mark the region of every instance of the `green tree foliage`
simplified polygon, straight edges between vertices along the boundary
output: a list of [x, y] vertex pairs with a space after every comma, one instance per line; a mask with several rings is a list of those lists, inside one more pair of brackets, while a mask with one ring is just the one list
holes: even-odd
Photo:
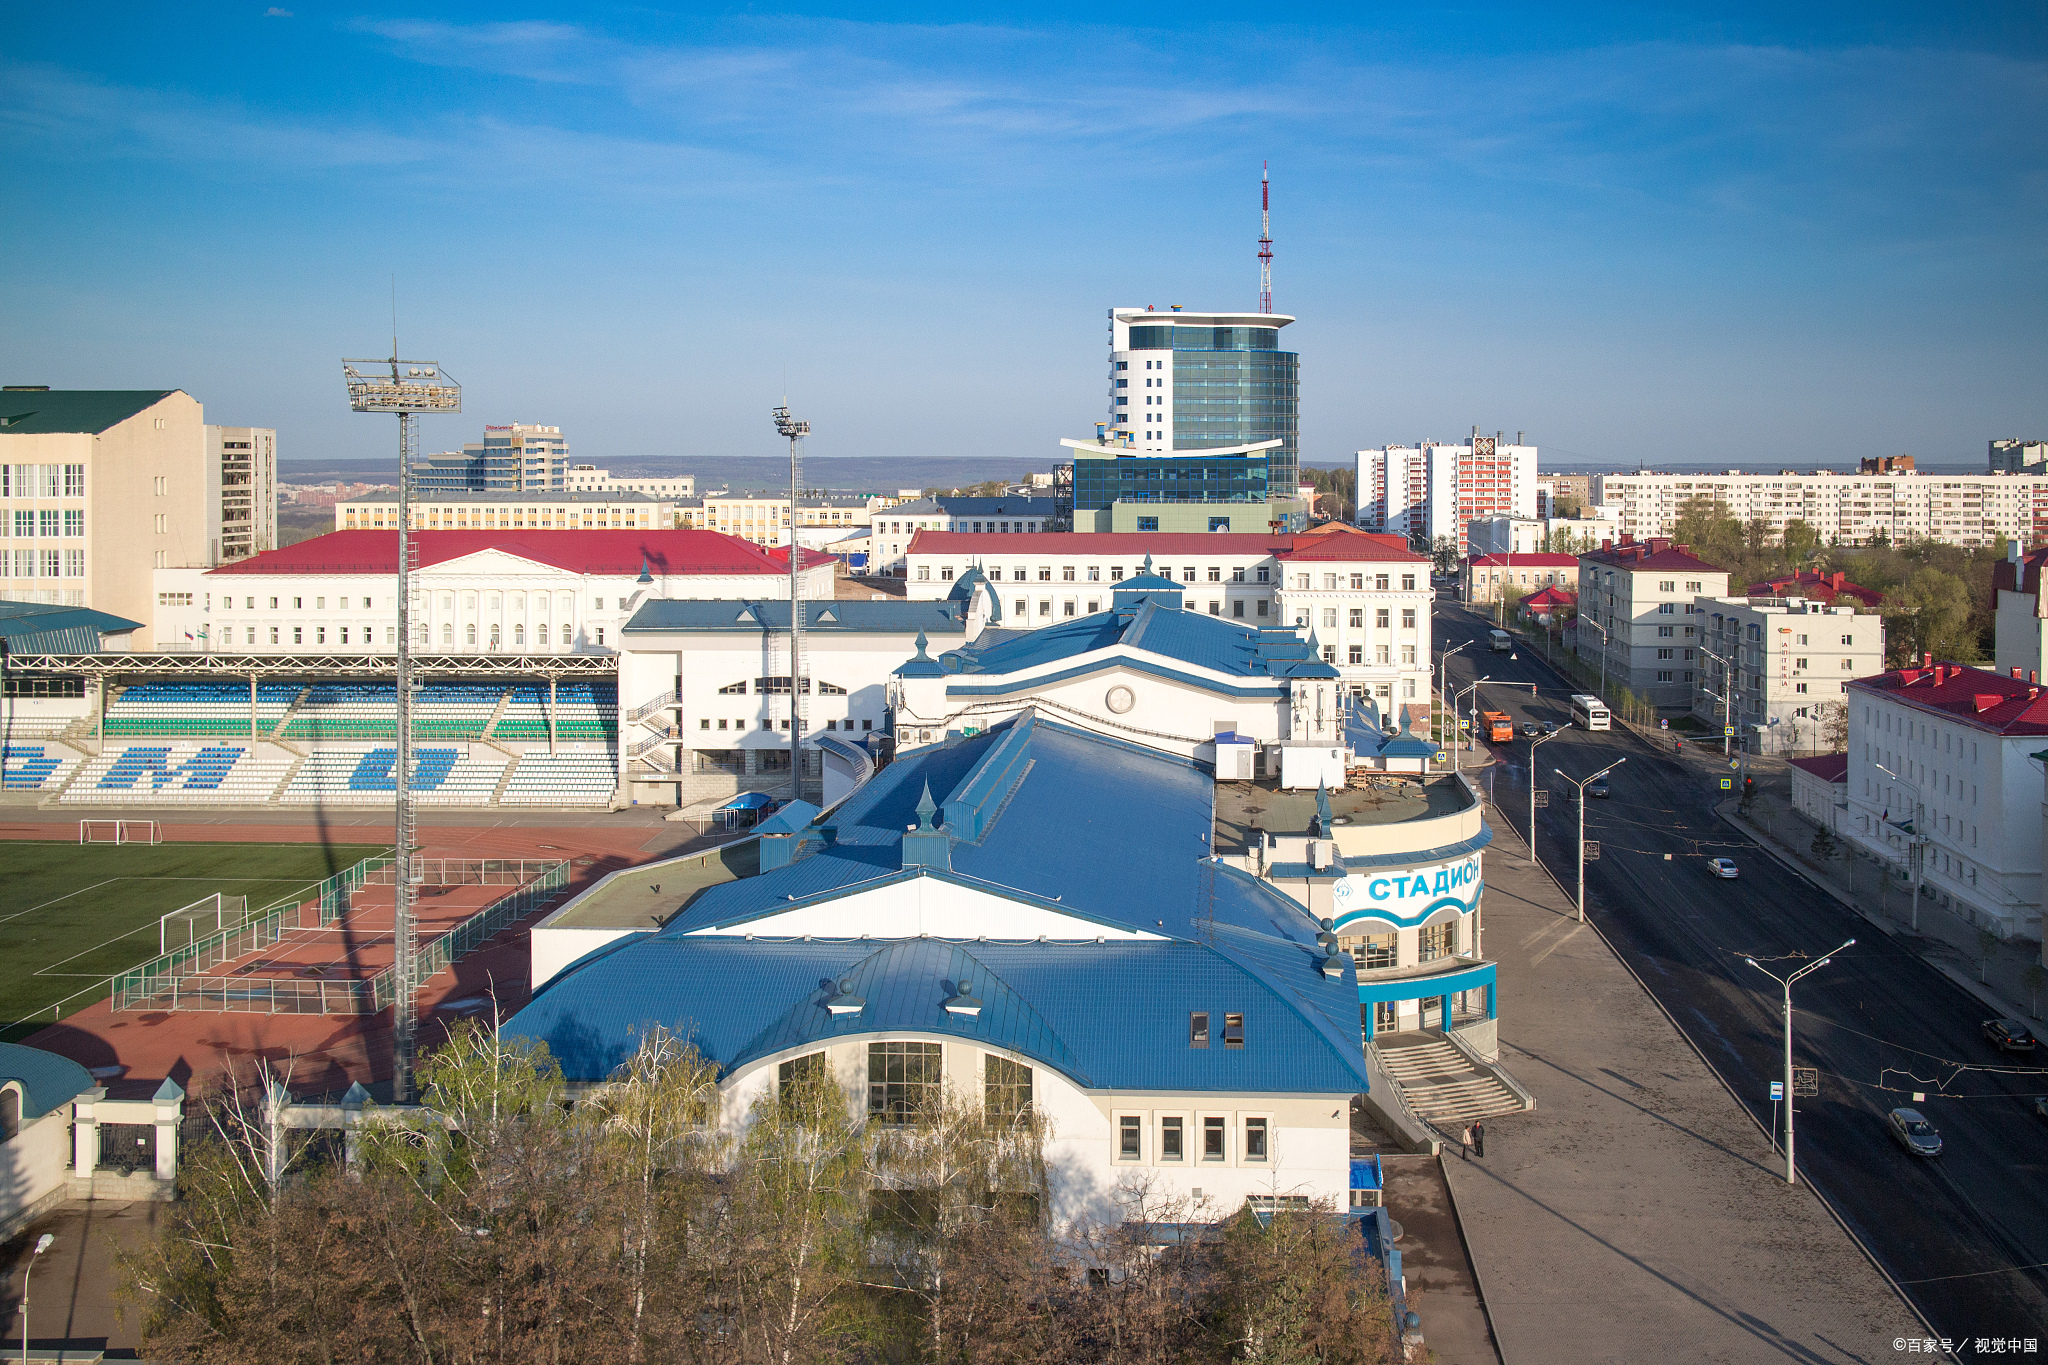
[[1929, 652], [1939, 659], [1973, 658], [1978, 654], [1977, 641], [1970, 636], [1971, 604], [1967, 585], [1959, 576], [1931, 566], [1917, 567], [1899, 588], [1887, 594], [1880, 608], [1886, 619], [1888, 639], [1895, 653], [1903, 651], [1905, 658]]
[[1356, 521], [1356, 467], [1340, 467], [1333, 469], [1303, 468], [1302, 479], [1314, 487], [1317, 493], [1316, 516], [1318, 520], [1334, 520], [1349, 523]]

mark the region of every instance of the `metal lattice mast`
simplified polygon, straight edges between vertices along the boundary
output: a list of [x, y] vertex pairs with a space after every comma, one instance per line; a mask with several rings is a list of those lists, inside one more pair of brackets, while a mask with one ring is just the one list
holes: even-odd
[[[460, 412], [460, 387], [435, 364], [400, 361], [395, 347], [391, 360], [344, 360], [344, 374], [354, 411], [396, 413], [401, 426], [396, 569], [395, 732], [393, 775], [395, 804], [394, 869], [393, 1101], [403, 1103], [411, 1100], [417, 1052], [417, 993], [419, 985], [416, 902], [419, 882], [418, 846], [410, 780], [413, 753], [412, 578], [417, 565], [416, 544], [409, 525], [413, 469], [417, 451], [416, 416], [426, 412]], [[390, 374], [364, 375], [356, 365], [373, 365]]]
[[789, 647], [790, 684], [790, 735], [791, 799], [801, 798], [802, 762], [802, 743], [808, 712], [803, 668], [805, 616], [802, 589], [800, 548], [798, 541], [799, 507], [798, 502], [802, 487], [802, 464], [803, 438], [809, 434], [809, 422], [793, 418], [786, 402], [772, 411], [777, 431], [790, 441], [789, 584], [790, 618]]
[[1262, 163], [1261, 193], [1262, 203], [1262, 234], [1259, 240], [1259, 258], [1261, 262], [1260, 313], [1270, 315], [1273, 311], [1271, 276], [1271, 264], [1273, 257], [1270, 221], [1269, 176], [1266, 163]]

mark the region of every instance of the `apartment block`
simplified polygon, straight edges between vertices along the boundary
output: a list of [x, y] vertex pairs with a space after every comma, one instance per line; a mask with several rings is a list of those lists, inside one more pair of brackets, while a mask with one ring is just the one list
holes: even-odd
[[1603, 541], [1617, 538], [1619, 533], [1613, 520], [1596, 515], [1579, 518], [1500, 516], [1475, 519], [1467, 524], [1467, 555], [1552, 553], [1569, 555], [1595, 548]]
[[1701, 621], [1697, 602], [1700, 597], [1726, 597], [1729, 571], [1709, 564], [1665, 537], [1640, 541], [1629, 538], [1578, 557], [1579, 612], [1575, 649], [1579, 657], [1662, 710], [1683, 711], [1691, 708], [1700, 670]]
[[[413, 529], [526, 529], [672, 528], [676, 522], [674, 503], [668, 499], [638, 492], [562, 490], [522, 492], [439, 492], [416, 496], [409, 508], [408, 526]], [[396, 493], [381, 491], [336, 502], [334, 530], [395, 529], [398, 523]]]
[[1774, 474], [1747, 474], [1735, 469], [1720, 475], [1666, 474], [1643, 471], [1594, 477], [1594, 501], [1611, 511], [1620, 529], [1639, 539], [1671, 536], [1686, 503], [1702, 497], [1719, 503], [1724, 513], [1744, 522], [1759, 518], [1778, 535], [1794, 519], [1815, 529], [1824, 543], [1865, 544], [1878, 537], [1892, 542], [1926, 539], [1965, 546], [1991, 546], [2003, 537], [2030, 547], [2048, 540], [2048, 474], [1935, 475], [1896, 469], [1888, 474], [1780, 471]]
[[515, 423], [485, 426], [483, 441], [465, 444], [462, 451], [435, 453], [414, 467], [415, 487], [424, 492], [507, 491], [555, 490], [565, 487], [569, 463], [568, 443], [559, 426]]
[[132, 620], [149, 621], [154, 610], [152, 572], [161, 568], [215, 566], [248, 557], [274, 544], [275, 432], [269, 429], [207, 426], [200, 402], [180, 390], [110, 391], [8, 386], [0, 390], [0, 599], [92, 608]]
[[1505, 442], [1503, 435], [1481, 436], [1476, 429], [1466, 443], [1427, 442], [1357, 452], [1358, 525], [1368, 530], [1405, 536], [1409, 541], [1452, 539], [1460, 556], [1468, 552], [1468, 526], [1473, 520], [1498, 517], [1529, 518], [1536, 516], [1537, 446]]
[[1989, 471], [1993, 473], [2048, 473], [2048, 441], [2011, 438], [1992, 439], [1988, 444]]
[[1882, 617], [1856, 610], [1852, 599], [1841, 597], [1834, 604], [1802, 598], [1705, 597], [1696, 598], [1694, 616], [1698, 624], [1700, 689], [1693, 702], [1693, 713], [1712, 726], [1733, 725], [1751, 753], [1810, 754], [1833, 750], [1841, 735], [1839, 713], [1851, 682], [1883, 670], [1887, 640]]
[[588, 464], [574, 464], [569, 467], [564, 476], [563, 486], [569, 490], [591, 492], [625, 491], [646, 493], [658, 497], [680, 499], [694, 497], [697, 493], [697, 482], [694, 476], [653, 477], [632, 475], [613, 476], [609, 470]]

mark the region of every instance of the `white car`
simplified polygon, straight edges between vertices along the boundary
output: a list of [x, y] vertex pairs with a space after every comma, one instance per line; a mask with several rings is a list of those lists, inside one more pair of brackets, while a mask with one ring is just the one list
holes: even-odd
[[1739, 875], [1739, 870], [1733, 859], [1723, 858], [1713, 858], [1708, 860], [1708, 868], [1713, 876], [1724, 879], [1736, 879]]

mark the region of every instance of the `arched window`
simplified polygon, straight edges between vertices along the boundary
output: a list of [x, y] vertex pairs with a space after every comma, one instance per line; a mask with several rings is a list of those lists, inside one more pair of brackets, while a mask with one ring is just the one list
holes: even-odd
[[442, 643], [446, 646], [452, 646], [454, 642], [453, 627], [453, 623], [444, 623], [442, 633]]
[[471, 622], [466, 625], [466, 644], [473, 647], [477, 642], [477, 627], [475, 623]]
[[0, 1091], [0, 1141], [12, 1140], [19, 1132], [20, 1126], [22, 1093], [19, 1088], [9, 1087]]
[[525, 627], [523, 623], [515, 623], [513, 629], [513, 640], [516, 647], [523, 648], [525, 644]]

